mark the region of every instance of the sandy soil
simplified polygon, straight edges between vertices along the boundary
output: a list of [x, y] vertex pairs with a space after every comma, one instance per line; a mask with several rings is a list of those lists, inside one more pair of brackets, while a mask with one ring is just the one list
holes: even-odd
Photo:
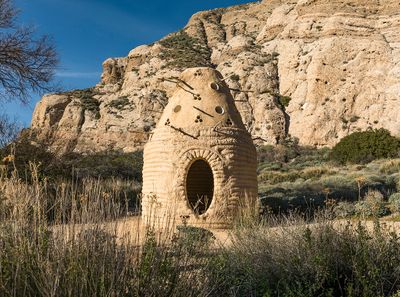
[[[57, 233], [58, 232], [62, 233], [64, 237], [68, 238], [84, 230], [93, 229], [105, 230], [116, 235], [118, 241], [124, 241], [129, 240], [133, 245], [140, 246], [144, 241], [146, 229], [142, 223], [140, 216], [131, 216], [116, 221], [99, 224], [73, 225], [56, 226]], [[226, 246], [231, 244], [232, 240], [232, 229], [209, 229], [213, 234], [216, 240], [215, 241], [216, 246]], [[367, 230], [373, 230], [374, 226], [374, 221], [370, 220], [359, 220], [354, 219], [350, 220], [338, 220], [333, 223], [336, 228], [343, 228], [349, 224], [354, 228], [356, 228], [360, 222]], [[395, 222], [381, 219], [380, 221], [381, 227], [390, 232], [394, 231], [400, 235], [400, 222]], [[173, 233], [172, 227], [168, 232], [161, 230], [155, 232], [156, 238], [161, 242], [169, 242]], [[268, 230], [274, 232], [282, 232], [282, 227], [275, 227]], [[315, 227], [318, 224], [307, 224], [311, 228]]]

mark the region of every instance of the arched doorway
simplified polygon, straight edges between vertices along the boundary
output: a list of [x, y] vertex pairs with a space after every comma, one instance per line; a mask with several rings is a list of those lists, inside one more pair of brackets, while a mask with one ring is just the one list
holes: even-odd
[[190, 206], [196, 214], [201, 214], [205, 213], [208, 209], [212, 201], [214, 192], [214, 182], [213, 173], [211, 168], [208, 163], [204, 160], [200, 159], [195, 161], [189, 168], [186, 180], [186, 190], [188, 201]]

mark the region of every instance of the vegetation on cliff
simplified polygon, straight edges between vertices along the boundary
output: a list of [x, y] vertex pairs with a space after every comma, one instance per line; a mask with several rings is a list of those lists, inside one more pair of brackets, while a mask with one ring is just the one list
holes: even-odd
[[180, 69], [184, 69], [188, 68], [204, 66], [212, 66], [210, 61], [211, 53], [210, 49], [205, 45], [195, 38], [189, 35], [182, 29], [180, 32], [174, 33], [163, 39], [159, 43], [163, 46], [163, 50], [160, 56], [162, 59], [167, 61], [166, 67], [176, 67]]

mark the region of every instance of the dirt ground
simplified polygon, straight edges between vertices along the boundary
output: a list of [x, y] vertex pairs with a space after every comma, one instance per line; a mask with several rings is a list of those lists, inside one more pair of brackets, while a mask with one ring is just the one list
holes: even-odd
[[[117, 241], [124, 241], [129, 240], [133, 245], [138, 246], [142, 245], [144, 239], [146, 234], [146, 227], [142, 224], [140, 216], [130, 216], [116, 221], [97, 224], [78, 225], [70, 226], [71, 225], [58, 226], [55, 228], [58, 232], [62, 233], [64, 237], [69, 238], [83, 230], [96, 229], [109, 231], [111, 234], [115, 234], [117, 238]], [[215, 246], [228, 246], [232, 243], [233, 229], [209, 229], [213, 234], [215, 238]], [[353, 219], [349, 220], [337, 220], [333, 222], [335, 228], [343, 228], [349, 224], [356, 229], [360, 222], [367, 230], [373, 230], [374, 226], [374, 221], [370, 220], [364, 220]], [[378, 222], [380, 222], [381, 227], [390, 232], [394, 231], [400, 235], [400, 222], [396, 222], [388, 220], [382, 219]], [[155, 230], [155, 237], [161, 242], [167, 243], [171, 238], [175, 230], [172, 227], [167, 230]], [[282, 232], [284, 227], [278, 226], [280, 227], [273, 227], [268, 231], [277, 232]], [[311, 228], [315, 227], [317, 223], [307, 225]]]
[[[132, 216], [113, 223], [109, 226], [115, 228], [117, 236], [121, 238], [127, 236], [131, 241], [136, 243], [139, 245], [142, 243], [145, 236], [145, 228], [142, 223], [140, 216]], [[209, 229], [213, 234], [215, 238], [215, 244], [218, 246], [222, 245], [223, 246], [230, 245], [232, 237], [232, 229]], [[356, 229], [360, 222], [367, 230], [373, 230], [374, 226], [374, 221], [370, 220], [363, 220], [354, 219], [350, 220], [338, 220], [334, 221], [334, 226], [338, 228], [343, 228], [350, 223]], [[393, 231], [400, 234], [400, 222], [396, 222], [382, 219], [378, 222], [380, 222], [381, 227], [390, 232]], [[156, 236], [161, 240], [169, 240], [161, 236], [162, 231], [156, 232]], [[279, 231], [283, 227], [274, 227], [275, 231]], [[163, 232], [168, 234], [172, 234], [171, 229], [170, 232]], [[316, 224], [310, 224], [311, 228]]]

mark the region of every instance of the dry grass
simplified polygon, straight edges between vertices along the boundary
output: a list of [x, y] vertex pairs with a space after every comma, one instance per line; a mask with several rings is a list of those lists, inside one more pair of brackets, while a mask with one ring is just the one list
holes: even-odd
[[253, 209], [243, 205], [241, 216], [229, 234], [220, 231], [221, 240], [229, 240], [229, 244], [221, 245], [215, 242], [214, 237], [205, 230], [183, 225], [169, 234], [157, 234], [153, 228], [142, 229], [138, 218], [127, 216], [129, 210], [120, 186], [117, 181], [106, 186], [99, 180], [86, 180], [79, 184], [72, 182], [49, 184], [46, 179], [38, 176], [32, 166], [32, 179], [27, 182], [18, 178], [17, 174], [0, 178], [0, 296], [394, 296], [400, 289], [400, 243], [398, 235], [377, 223], [368, 228], [361, 224], [337, 223], [333, 222], [329, 211], [322, 213], [310, 223], [296, 215], [280, 216], [270, 216], [261, 220]]
[[393, 159], [388, 161], [387, 161], [382, 164], [379, 169], [380, 172], [389, 174], [396, 173], [400, 172], [400, 159]]
[[[127, 216], [128, 211], [127, 202], [122, 199], [121, 182], [116, 180], [106, 185], [100, 180], [88, 179], [79, 184], [72, 182], [64, 182], [50, 185], [47, 180], [39, 177], [32, 166], [32, 180], [26, 182], [20, 179], [16, 173], [10, 177], [2, 176], [0, 180], [0, 296], [187, 296], [198, 296], [203, 294], [203, 285], [198, 281], [204, 278], [202, 270], [194, 269], [192, 265], [199, 265], [209, 260], [202, 255], [207, 249], [199, 251], [204, 243], [188, 232], [184, 232], [159, 236], [150, 228], [142, 231], [140, 221]], [[186, 243], [188, 236], [195, 237]], [[168, 237], [169, 241], [162, 241]]]

